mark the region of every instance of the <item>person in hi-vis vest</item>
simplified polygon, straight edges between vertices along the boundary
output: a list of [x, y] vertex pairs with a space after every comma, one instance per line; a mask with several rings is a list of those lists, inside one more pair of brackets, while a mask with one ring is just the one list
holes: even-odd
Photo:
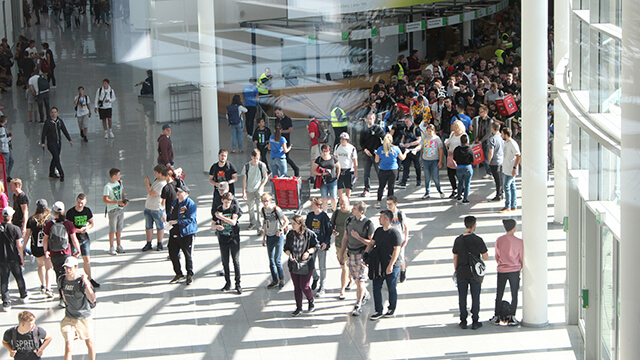
[[335, 136], [334, 141], [334, 147], [340, 143], [340, 134], [348, 131], [348, 118], [344, 110], [338, 104], [330, 111], [330, 117], [332, 128], [333, 126]]
[[259, 104], [262, 108], [265, 113], [270, 106], [269, 105], [270, 90], [272, 86], [272, 82], [271, 81], [273, 77], [270, 68], [265, 68], [265, 71], [259, 76], [255, 86], [258, 90], [258, 94]]

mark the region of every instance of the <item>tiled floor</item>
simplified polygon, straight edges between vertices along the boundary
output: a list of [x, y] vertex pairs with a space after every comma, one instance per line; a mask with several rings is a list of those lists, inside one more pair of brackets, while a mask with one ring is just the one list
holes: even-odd
[[[478, 331], [462, 330], [457, 327], [457, 293], [451, 278], [453, 272], [451, 249], [454, 237], [463, 230], [462, 218], [469, 213], [479, 218], [477, 233], [485, 239], [492, 255], [494, 239], [502, 232], [498, 204], [485, 202], [492, 194], [492, 182], [475, 176], [470, 206], [458, 205], [447, 199], [426, 201], [419, 200], [424, 191], [413, 186], [398, 192], [411, 229], [407, 251], [408, 280], [399, 286], [399, 302], [395, 318], [372, 322], [365, 316], [354, 318], [349, 315], [354, 303], [354, 292], [349, 292], [345, 301], [337, 301], [338, 265], [333, 250], [328, 262], [328, 295], [317, 301], [317, 312], [292, 319], [289, 313], [294, 309], [293, 288], [289, 281], [282, 291], [266, 290], [269, 277], [266, 252], [253, 232], [242, 231], [241, 258], [244, 292], [241, 296], [219, 292], [224, 280], [216, 275], [221, 267], [217, 241], [209, 226], [212, 189], [201, 165], [201, 125], [193, 121], [173, 126], [173, 139], [177, 164], [185, 169], [192, 196], [199, 206], [198, 217], [200, 226], [195, 249], [195, 282], [191, 286], [167, 284], [173, 275], [166, 252], [140, 252], [144, 241], [143, 211], [145, 195], [143, 177], [152, 174], [156, 156], [156, 140], [161, 127], [153, 122], [153, 113], [138, 102], [133, 83], [144, 75], [144, 70], [110, 63], [110, 36], [103, 27], [66, 31], [52, 28], [45, 24], [28, 34], [38, 42], [49, 41], [58, 59], [58, 87], [52, 90], [52, 106], [58, 106], [75, 141], [72, 149], [65, 142], [62, 154], [66, 177], [65, 183], [48, 179], [47, 169], [50, 158], [38, 145], [42, 125], [27, 124], [26, 105], [22, 90], [15, 88], [0, 100], [10, 118], [16, 163], [13, 176], [22, 178], [32, 206], [36, 199], [61, 200], [71, 207], [78, 192], [86, 193], [97, 224], [92, 233], [92, 261], [95, 277], [102, 285], [98, 292], [98, 305], [95, 311], [95, 337], [99, 359], [265, 359], [280, 358], [364, 359], [413, 358], [440, 359], [581, 359], [582, 339], [576, 327], [566, 325], [564, 316], [565, 244], [562, 231], [551, 225], [549, 248], [549, 326], [542, 329], [493, 327], [488, 324]], [[118, 98], [114, 111], [114, 140], [103, 140], [100, 126], [94, 115], [91, 120], [89, 143], [80, 142], [74, 118], [72, 101], [77, 86], [84, 85], [92, 97], [104, 76], [110, 78]], [[100, 197], [110, 167], [121, 168], [126, 194], [132, 201], [127, 209], [123, 244], [128, 253], [116, 256], [108, 256], [107, 225]], [[25, 265], [27, 284], [34, 295], [32, 304], [21, 305], [15, 300], [13, 309], [0, 315], [0, 329], [14, 324], [19, 310], [27, 309], [36, 313], [39, 323], [54, 336], [44, 358], [61, 359], [64, 347], [58, 325], [63, 313], [55, 301], [45, 301], [36, 291], [39, 286], [33, 262]], [[495, 289], [495, 263], [491, 257], [481, 297], [482, 321], [492, 317]], [[309, 167], [305, 149], [298, 149], [293, 154], [306, 175]], [[241, 166], [248, 158], [247, 153], [230, 155], [231, 162]], [[86, 358], [84, 345], [76, 341], [74, 351], [77, 359]], [[229, 146], [228, 128], [221, 126], [222, 146]], [[446, 193], [450, 189], [443, 171], [440, 176]], [[15, 283], [10, 282], [11, 294], [16, 299]], [[371, 304], [366, 306], [365, 315], [373, 313]], [[240, 221], [245, 228], [249, 218], [243, 217]], [[0, 356], [7, 359], [7, 352], [2, 348]], [[295, 130], [303, 137], [303, 125]], [[366, 214], [375, 216], [372, 207]], [[372, 206], [374, 198], [366, 200]]]

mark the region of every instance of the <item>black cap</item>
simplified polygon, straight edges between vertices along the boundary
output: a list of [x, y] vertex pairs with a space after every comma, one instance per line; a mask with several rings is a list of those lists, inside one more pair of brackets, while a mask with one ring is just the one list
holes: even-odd
[[190, 193], [190, 190], [186, 184], [182, 183], [176, 187], [176, 191], [178, 192], [180, 191], [188, 193], [186, 194]]
[[171, 125], [169, 124], [165, 124], [162, 126], [162, 130], [165, 130], [171, 128]]

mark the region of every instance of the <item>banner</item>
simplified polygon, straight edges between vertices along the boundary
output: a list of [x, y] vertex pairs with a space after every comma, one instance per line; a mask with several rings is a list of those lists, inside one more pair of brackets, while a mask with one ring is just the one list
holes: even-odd
[[350, 13], [404, 7], [441, 2], [446, 0], [288, 0], [288, 18], [292, 19], [316, 16], [326, 16]]

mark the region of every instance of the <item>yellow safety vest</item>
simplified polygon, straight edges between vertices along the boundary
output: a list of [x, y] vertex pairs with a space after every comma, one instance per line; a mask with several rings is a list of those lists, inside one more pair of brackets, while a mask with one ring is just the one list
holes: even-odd
[[504, 50], [500, 49], [499, 49], [495, 51], [495, 55], [497, 56], [497, 62], [500, 64], [504, 64], [504, 60], [503, 55], [505, 52]]
[[263, 79], [268, 79], [268, 76], [264, 73], [263, 72], [256, 83], [256, 86], [258, 90], [259, 94], [263, 95], [267, 95], [269, 92], [268, 88], [266, 86], [264, 81], [263, 83]]
[[397, 76], [398, 80], [402, 80], [404, 76], [404, 70], [401, 64], [398, 61], [397, 65], [398, 67], [398, 71]]
[[[348, 125], [348, 121], [345, 115], [345, 111], [338, 106], [331, 111], [331, 121], [332, 127], [347, 127]], [[338, 112], [342, 113], [340, 114], [342, 115], [338, 115]]]
[[[508, 49], [513, 47], [513, 43], [509, 40], [511, 40], [510, 36], [506, 33], [503, 33], [501, 39], [502, 37], [502, 41], [501, 42], [506, 45], [507, 50]], [[506, 39], [505, 37], [506, 34]]]

